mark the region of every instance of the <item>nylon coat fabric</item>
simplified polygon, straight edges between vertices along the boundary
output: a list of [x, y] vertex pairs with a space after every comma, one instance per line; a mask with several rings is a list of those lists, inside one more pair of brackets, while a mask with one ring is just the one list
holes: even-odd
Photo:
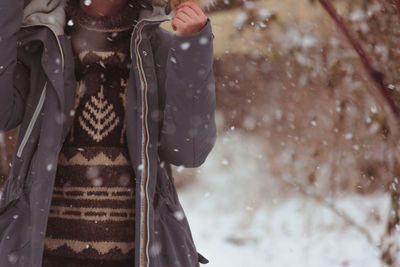
[[[207, 261], [196, 249], [187, 219], [178, 198], [170, 164], [192, 168], [200, 166], [205, 160], [215, 144], [216, 138], [215, 111], [215, 84], [213, 70], [213, 36], [210, 19], [199, 32], [189, 36], [177, 36], [159, 26], [161, 22], [172, 19], [173, 13], [165, 3], [153, 2], [153, 9], [143, 11], [132, 33], [131, 44], [131, 57], [132, 61], [127, 88], [127, 142], [132, 166], [137, 176], [136, 193], [136, 217], [135, 260], [135, 267], [197, 267]], [[45, 234], [58, 157], [64, 140], [71, 126], [75, 93], [75, 83], [73, 55], [70, 40], [63, 33], [48, 25], [51, 19], [42, 24], [40, 19], [22, 24], [24, 8], [30, 4], [32, 0], [1, 0], [0, 5], [0, 131], [6, 131], [20, 126], [11, 170], [1, 197], [0, 208], [0, 266], [41, 267]], [[51, 9], [60, 12], [56, 6]]]

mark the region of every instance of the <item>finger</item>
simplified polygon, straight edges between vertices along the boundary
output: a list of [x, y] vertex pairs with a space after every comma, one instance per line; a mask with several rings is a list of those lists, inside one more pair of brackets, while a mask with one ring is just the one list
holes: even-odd
[[193, 10], [198, 16], [203, 16], [204, 14], [203, 10], [199, 7], [199, 5], [193, 2], [184, 2], [181, 4], [186, 4], [181, 6], [186, 6]]
[[189, 2], [187, 1], [183, 2], [182, 2], [178, 5], [177, 9], [179, 9], [183, 7], [188, 5]]
[[188, 22], [193, 22], [191, 21], [195, 20], [186, 14], [181, 12], [177, 14], [176, 13], [176, 17], [180, 18], [183, 21], [187, 23]]
[[180, 18], [176, 17], [175, 17], [172, 22], [175, 27], [176, 30], [178, 30], [184, 27], [185, 23]]
[[176, 28], [175, 26], [176, 30], [176, 34], [178, 35], [182, 35], [182, 32], [184, 28], [185, 23], [178, 18], [176, 18], [175, 22]]
[[190, 18], [195, 19], [199, 18], [198, 14], [192, 9], [188, 8], [184, 8], [184, 9], [179, 10], [179, 12], [183, 13], [190, 17]]
[[171, 23], [172, 28], [175, 32], [176, 30], [175, 21], [173, 20]]
[[194, 5], [197, 5], [193, 2], [189, 1], [184, 1], [186, 2], [182, 2], [177, 8], [177, 10], [184, 8], [190, 8]]
[[171, 23], [172, 26], [176, 28], [177, 27], [177, 23], [180, 23], [178, 22], [182, 20], [180, 19], [179, 18], [175, 16], [172, 20]]

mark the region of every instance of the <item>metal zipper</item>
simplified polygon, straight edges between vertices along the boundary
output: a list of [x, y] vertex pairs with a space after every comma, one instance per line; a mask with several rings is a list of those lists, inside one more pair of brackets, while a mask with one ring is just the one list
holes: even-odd
[[[146, 131], [142, 132], [142, 136], [147, 135], [147, 140], [142, 144], [143, 146], [142, 162], [143, 170], [142, 184], [145, 182], [145, 187], [141, 184], [141, 188], [145, 188], [144, 197], [147, 199], [147, 203], [141, 203], [141, 207], [146, 207], [142, 204], [149, 204], [148, 193], [148, 186], [149, 180], [148, 178], [149, 172], [145, 173], [146, 169], [149, 169], [148, 163], [149, 161], [147, 150], [148, 145], [149, 141], [149, 133], [147, 123], [148, 108], [147, 107], [147, 83], [144, 70], [143, 68], [142, 59], [139, 51], [139, 47], [142, 40], [142, 30], [146, 24], [141, 21], [146, 21], [156, 23], [164, 21], [172, 15], [172, 13], [166, 16], [164, 15], [152, 17], [149, 19], [144, 18], [139, 21], [135, 26], [139, 25], [137, 39], [136, 37], [135, 43], [136, 61], [139, 68], [139, 77], [142, 84], [143, 91], [142, 96], [142, 108], [146, 107], [145, 113], [142, 118], [144, 127]], [[139, 257], [139, 266], [143, 267], [143, 260], [142, 256], [146, 256], [147, 261], [146, 262], [147, 267], [149, 267], [150, 262], [149, 255], [149, 240], [150, 242], [149, 233], [149, 209], [147, 209], [146, 220], [147, 224], [146, 227], [147, 231], [146, 233], [147, 239], [145, 251], [142, 242], [138, 242], [140, 245], [139, 249], [143, 253], [141, 257]], [[130, 41], [130, 55], [131, 61], [133, 58], [132, 49], [133, 41], [133, 37], [136, 27], [132, 31]], [[140, 231], [140, 240], [142, 241], [143, 237], [143, 220], [141, 220]], [[146, 179], [143, 178], [147, 175]]]
[[138, 21], [134, 29], [132, 30], [130, 40], [131, 45], [130, 48], [130, 58], [133, 59], [132, 49], [131, 49], [133, 42], [133, 35], [136, 27], [143, 21], [147, 21], [151, 23], [153, 22], [156, 23], [165, 21], [172, 18], [174, 15], [175, 11], [171, 11], [170, 13], [165, 15], [161, 15], [151, 16], [146, 18], [142, 18], [142, 19]]
[[[137, 38], [135, 42], [136, 61], [139, 67], [139, 75], [143, 90], [142, 97], [142, 108], [144, 107], [143, 98], [147, 84], [143, 75], [143, 70], [140, 53], [139, 53], [138, 49], [140, 45], [142, 38], [142, 30], [145, 25], [144, 23], [139, 29]], [[149, 266], [149, 260], [148, 247], [149, 243], [148, 226], [146, 225], [147, 232], [146, 233], [147, 240], [146, 249], [144, 250], [142, 242], [143, 236], [143, 231], [144, 227], [143, 224], [143, 220], [141, 220], [140, 231], [140, 250], [142, 254], [139, 258], [139, 266], [143, 267], [143, 260], [142, 256], [146, 256], [147, 260], [147, 266]], [[148, 198], [148, 193], [147, 186], [148, 178], [145, 179], [145, 173], [147, 165], [146, 146], [144, 142], [142, 150], [143, 152], [142, 156], [143, 176], [141, 180], [142, 183], [141, 188], [144, 188], [143, 183], [146, 183], [146, 186], [144, 190], [144, 198]], [[147, 128], [145, 126], [147, 118], [144, 113], [142, 119], [144, 125], [141, 127]], [[145, 214], [147, 224], [149, 220], [148, 218], [148, 214]], [[141, 207], [145, 207], [146, 203], [141, 202]], [[143, 213], [142, 209], [140, 212]], [[148, 199], [146, 201], [148, 204]], [[144, 135], [144, 132], [141, 134]], [[131, 53], [132, 56], [132, 50]], [[146, 132], [147, 135], [147, 129]]]
[[[22, 152], [27, 142], [40, 111], [43, 105], [45, 97], [45, 94], [47, 86], [47, 81], [46, 81], [39, 100], [38, 104], [35, 109], [34, 113], [30, 122], [29, 122], [27, 130], [25, 134], [17, 151], [17, 157], [20, 158], [22, 154]], [[64, 56], [61, 44], [56, 32], [47, 25], [43, 24], [36, 24], [32, 25], [22, 25], [21, 28], [26, 28], [38, 26], [43, 26], [48, 28], [54, 35], [57, 41], [61, 57], [62, 68], [62, 72], [64, 72]]]
[[[143, 91], [142, 96], [142, 108], [146, 107], [142, 118], [143, 122], [143, 128], [145, 128], [145, 132], [142, 132], [142, 136], [146, 135], [147, 139], [143, 144], [142, 164], [143, 168], [143, 173], [142, 184], [144, 184], [145, 182], [145, 186], [142, 185], [141, 188], [145, 188], [144, 196], [147, 200], [146, 203], [141, 203], [141, 207], [147, 207], [143, 205], [149, 204], [148, 194], [149, 172], [147, 171], [149, 168], [148, 164], [149, 160], [147, 149], [149, 141], [149, 133], [147, 123], [148, 110], [147, 103], [147, 83], [144, 70], [143, 68], [142, 59], [139, 51], [139, 47], [142, 40], [142, 30], [146, 24], [142, 23], [143, 24], [139, 26], [138, 33], [135, 43], [136, 61], [139, 68], [139, 77], [142, 84]], [[145, 247], [145, 251], [142, 245], [143, 245], [140, 241], [140, 251], [143, 251], [141, 257], [139, 257], [139, 266], [143, 266], [143, 256], [146, 256], [147, 261], [146, 262], [148, 267], [150, 263], [149, 254], [149, 243], [150, 241], [148, 231], [149, 233], [149, 209], [147, 209], [146, 219], [147, 225], [146, 224], [147, 233], [146, 231], [147, 241]], [[140, 229], [140, 240], [144, 239], [143, 238], [143, 224], [141, 224]], [[131, 36], [131, 41], [132, 39], [133, 33]], [[132, 42], [130, 46], [132, 48]], [[143, 223], [143, 220], [140, 222]], [[145, 180], [145, 176], [147, 176]], [[132, 50], [131, 53], [132, 56]]]
[[37, 106], [36, 107], [33, 115], [32, 118], [29, 123], [25, 134], [18, 149], [17, 153], [17, 157], [20, 158], [23, 150], [25, 146], [32, 131], [34, 125], [36, 121], [40, 111], [42, 109], [45, 97], [45, 94], [47, 86], [47, 81], [46, 81], [43, 89]]

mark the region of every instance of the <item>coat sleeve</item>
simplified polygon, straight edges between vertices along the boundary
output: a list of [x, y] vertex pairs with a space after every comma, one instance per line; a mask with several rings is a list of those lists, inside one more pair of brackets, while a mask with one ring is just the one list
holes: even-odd
[[169, 35], [170, 40], [163, 43], [168, 46], [164, 51], [168, 51], [165, 66], [164, 94], [163, 115], [159, 146], [159, 153], [160, 159], [177, 166], [181, 165], [187, 168], [198, 167], [203, 163], [215, 144], [216, 137], [215, 109], [216, 105], [215, 82], [213, 67], [213, 36], [210, 19], [208, 18], [204, 27], [197, 33], [187, 36], [178, 36], [165, 30], [163, 31]]
[[[26, 79], [28, 75], [26, 66], [19, 62], [17, 62], [17, 43], [16, 32], [20, 29], [22, 18], [24, 5], [24, 1], [20, 0], [1, 0], [0, 3], [0, 131], [8, 131], [18, 126], [22, 120], [27, 92], [25, 86], [15, 86], [16, 82], [16, 79]], [[26, 85], [26, 80], [21, 83]]]

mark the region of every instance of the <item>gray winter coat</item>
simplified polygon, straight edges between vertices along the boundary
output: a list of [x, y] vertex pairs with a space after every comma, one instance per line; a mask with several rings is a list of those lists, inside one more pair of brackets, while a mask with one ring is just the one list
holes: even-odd
[[[153, 9], [141, 11], [140, 19], [131, 34], [131, 53], [132, 65], [127, 87], [127, 143], [132, 166], [137, 176], [136, 192], [135, 258], [135, 267], [199, 267], [199, 263], [209, 262], [196, 249], [187, 220], [178, 198], [171, 170], [171, 164], [191, 168], [201, 166], [216, 142], [215, 107], [215, 84], [213, 70], [213, 37], [210, 21], [199, 32], [189, 36], [178, 36], [160, 27], [161, 22], [172, 19], [173, 14], [163, 1], [153, 0]], [[59, 152], [70, 128], [72, 121], [76, 82], [71, 41], [64, 35], [65, 19], [63, 0], [0, 0], [0, 131], [7, 131], [20, 125], [12, 167], [0, 201], [0, 266], [41, 267], [45, 235]]]

